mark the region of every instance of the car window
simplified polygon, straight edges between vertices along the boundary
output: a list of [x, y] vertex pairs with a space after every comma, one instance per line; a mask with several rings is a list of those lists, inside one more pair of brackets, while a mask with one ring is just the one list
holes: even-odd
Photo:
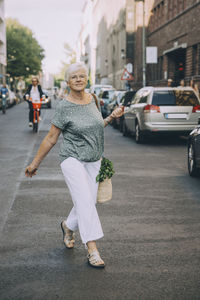
[[140, 95], [138, 94], [136, 94], [135, 97], [134, 96], [131, 102], [131, 105], [137, 103], [138, 103], [138, 102], [140, 99]]
[[108, 91], [104, 91], [102, 95], [102, 98], [104, 98], [108, 99], [109, 97]]
[[153, 94], [152, 103], [153, 105], [164, 106], [192, 106], [199, 105], [199, 102], [197, 97], [193, 91], [179, 90], [166, 91], [168, 90], [164, 91], [155, 91]]
[[97, 87], [94, 89], [94, 93], [98, 95], [100, 93], [101, 87]]
[[123, 106], [124, 106], [124, 103], [125, 97], [124, 95], [120, 101]]
[[181, 106], [194, 106], [199, 105], [199, 101], [197, 97], [193, 91], [175, 90], [176, 104], [176, 105]]
[[124, 101], [124, 106], [128, 105], [126, 104], [129, 103], [130, 101], [130, 104], [132, 100], [135, 95], [136, 92], [132, 91], [128, 91], [127, 93], [126, 91], [124, 98], [125, 96]]
[[147, 103], [148, 98], [147, 94], [146, 96], [142, 96], [139, 100], [138, 103]]
[[106, 98], [110, 98], [114, 95], [115, 91], [113, 90], [109, 90], [108, 93], [108, 97]]

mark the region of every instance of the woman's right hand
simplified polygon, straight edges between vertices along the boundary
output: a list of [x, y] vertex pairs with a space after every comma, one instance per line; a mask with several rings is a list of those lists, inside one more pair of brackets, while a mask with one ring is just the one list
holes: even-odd
[[27, 166], [25, 170], [25, 173], [26, 177], [31, 177], [35, 175], [36, 175], [37, 169], [35, 165], [31, 164]]

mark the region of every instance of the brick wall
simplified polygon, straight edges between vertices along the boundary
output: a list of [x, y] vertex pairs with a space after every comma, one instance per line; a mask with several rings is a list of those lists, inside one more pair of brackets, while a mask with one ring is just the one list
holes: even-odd
[[[175, 59], [173, 55], [178, 48], [185, 44], [187, 45], [185, 51], [185, 77], [188, 81], [194, 75], [200, 86], [200, 28], [199, 24], [200, 8], [200, 0], [155, 0], [153, 6], [152, 13], [148, 24], [147, 33], [148, 31], [147, 40], [147, 45], [152, 46], [158, 46], [158, 57], [163, 57], [163, 69], [160, 73], [162, 77], [157, 80], [160, 81], [167, 80], [164, 77], [167, 71], [167, 77], [169, 78], [174, 76], [173, 72], [173, 68], [176, 68], [175, 63]], [[149, 71], [147, 80], [153, 83], [151, 76], [151, 72]], [[175, 51], [168, 52], [168, 54], [164, 54], [165, 51], [172, 49], [173, 47]], [[148, 66], [148, 70], [154, 67]], [[162, 19], [159, 19], [161, 15], [163, 16]], [[156, 17], [158, 21], [154, 21]]]

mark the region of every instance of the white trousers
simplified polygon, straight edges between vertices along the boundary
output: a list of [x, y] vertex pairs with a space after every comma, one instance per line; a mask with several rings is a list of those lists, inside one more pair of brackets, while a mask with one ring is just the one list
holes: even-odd
[[80, 235], [83, 243], [85, 244], [89, 241], [94, 241], [103, 237], [103, 233], [96, 207], [97, 192], [98, 188], [98, 183], [96, 183], [96, 176], [98, 175], [101, 163], [101, 161], [91, 162], [83, 162], [71, 157], [69, 157], [61, 163], [61, 167], [65, 180], [70, 192], [73, 203], [73, 207], [69, 215], [65, 221], [68, 228], [73, 231], [79, 229]]

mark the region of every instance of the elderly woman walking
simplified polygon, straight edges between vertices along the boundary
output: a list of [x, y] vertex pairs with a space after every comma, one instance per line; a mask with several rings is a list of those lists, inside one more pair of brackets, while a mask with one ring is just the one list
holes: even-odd
[[101, 268], [105, 266], [104, 262], [101, 258], [96, 245], [96, 241], [104, 236], [96, 207], [96, 203], [98, 186], [96, 182], [96, 176], [98, 175], [101, 163], [101, 159], [104, 149], [104, 127], [115, 118], [123, 115], [123, 109], [118, 108], [109, 116], [104, 120], [98, 110], [95, 98], [90, 94], [85, 92], [88, 78], [87, 69], [83, 62], [70, 65], [66, 73], [66, 79], [67, 83], [70, 88], [70, 93], [57, 105], [55, 114], [52, 120], [52, 125], [49, 132], [42, 142], [36, 155], [31, 164], [26, 167], [25, 173], [27, 177], [31, 177], [36, 174], [37, 169], [44, 158], [51, 149], [56, 143], [61, 132], [63, 136], [60, 152], [61, 169], [66, 183], [69, 189], [73, 203], [73, 207], [69, 215], [66, 220], [62, 221], [61, 226], [63, 233], [63, 238], [66, 248], [73, 249], [75, 241], [74, 236], [74, 231], [79, 230], [82, 241], [88, 250], [88, 263], [94, 267]]

